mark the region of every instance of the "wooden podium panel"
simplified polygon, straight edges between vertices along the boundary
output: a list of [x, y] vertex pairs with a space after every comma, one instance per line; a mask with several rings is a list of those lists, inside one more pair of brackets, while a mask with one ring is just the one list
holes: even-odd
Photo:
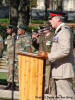
[[43, 98], [43, 71], [44, 63], [44, 59], [41, 58], [37, 56], [30, 53], [19, 53], [19, 88], [20, 100], [42, 100]]

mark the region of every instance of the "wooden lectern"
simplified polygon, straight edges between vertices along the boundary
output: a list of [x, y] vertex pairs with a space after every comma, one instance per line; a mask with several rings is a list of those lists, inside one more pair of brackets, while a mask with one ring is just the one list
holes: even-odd
[[20, 52], [18, 53], [19, 57], [19, 90], [20, 100], [43, 100], [43, 90], [44, 92], [43, 87], [44, 83], [43, 85], [44, 77], [43, 78], [44, 71], [44, 66], [45, 58], [44, 58], [37, 56], [37, 54], [30, 53], [24, 52]]

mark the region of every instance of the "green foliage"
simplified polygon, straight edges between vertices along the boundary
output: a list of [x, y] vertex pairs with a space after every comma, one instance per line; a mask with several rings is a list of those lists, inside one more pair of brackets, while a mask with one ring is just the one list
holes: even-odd
[[37, 0], [30, 0], [30, 8], [38, 6], [37, 5]]
[[2, 79], [6, 80], [7, 78], [7, 73], [1, 72], [0, 73], [0, 81]]
[[33, 20], [32, 18], [31, 23], [43, 24], [44, 24], [44, 21], [46, 20], [37, 20], [39, 19], [35, 20]]
[[38, 26], [28, 26], [27, 28], [27, 32], [31, 34], [32, 32], [32, 28], [34, 30], [38, 29]]

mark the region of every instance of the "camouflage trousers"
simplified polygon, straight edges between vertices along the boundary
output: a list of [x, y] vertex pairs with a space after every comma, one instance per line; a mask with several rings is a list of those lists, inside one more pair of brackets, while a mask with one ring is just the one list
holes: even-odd
[[16, 62], [13, 66], [13, 60], [8, 58], [7, 60], [6, 58], [6, 66], [8, 69], [7, 79], [8, 77], [7, 81], [10, 82], [12, 82], [13, 76], [13, 68], [14, 70], [14, 81], [17, 85], [18, 81], [18, 67], [17, 63], [19, 62]]
[[56, 96], [56, 91], [54, 78], [53, 80], [50, 75], [51, 73], [51, 66], [50, 65], [46, 65], [45, 70], [45, 84], [44, 93], [47, 93], [53, 95], [51, 96]]

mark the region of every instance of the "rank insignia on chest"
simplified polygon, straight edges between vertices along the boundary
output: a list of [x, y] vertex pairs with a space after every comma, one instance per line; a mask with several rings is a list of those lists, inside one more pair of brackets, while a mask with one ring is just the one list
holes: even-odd
[[54, 36], [53, 38], [53, 42], [58, 42], [58, 36]]
[[47, 45], [51, 45], [51, 41], [47, 41], [46, 44]]

